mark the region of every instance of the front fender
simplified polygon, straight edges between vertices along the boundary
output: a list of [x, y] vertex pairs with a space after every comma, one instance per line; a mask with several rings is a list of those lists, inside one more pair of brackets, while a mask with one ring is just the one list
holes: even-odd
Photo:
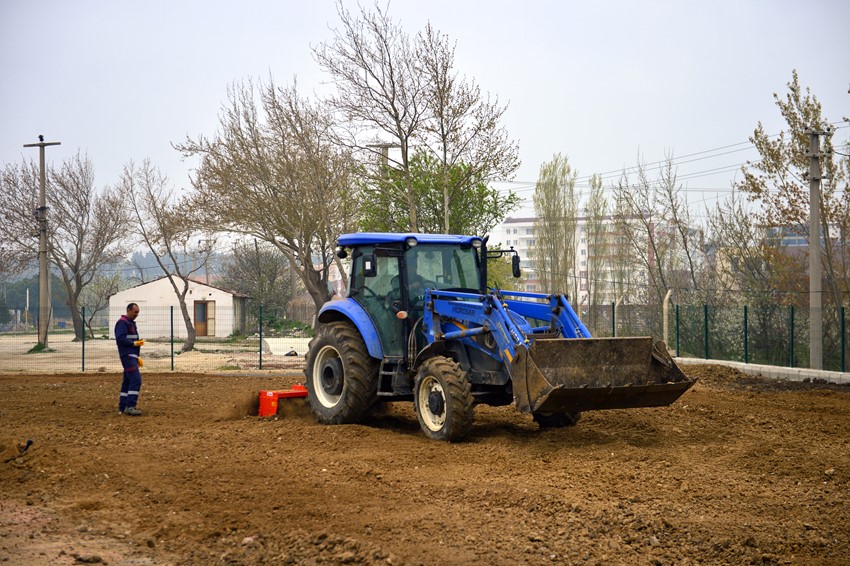
[[372, 320], [368, 314], [359, 303], [350, 298], [328, 302], [321, 309], [318, 315], [318, 322], [323, 323], [342, 321], [349, 321], [358, 329], [367, 347], [368, 354], [372, 357], [380, 360], [384, 357], [379, 336]]

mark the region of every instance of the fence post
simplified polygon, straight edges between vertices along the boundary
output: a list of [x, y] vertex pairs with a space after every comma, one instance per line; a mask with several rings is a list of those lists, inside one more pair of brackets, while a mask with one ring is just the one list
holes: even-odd
[[263, 354], [263, 344], [262, 346], [263, 338], [263, 321], [262, 304], [259, 307], [259, 369], [262, 370]]
[[612, 337], [616, 337], [616, 311], [615, 302], [612, 302]]
[[840, 368], [842, 373], [846, 371], [846, 332], [845, 311], [845, 307], [841, 305], [840, 310], [840, 337], [841, 357], [840, 355], [841, 364]]
[[85, 308], [83, 305], [82, 310], [82, 358], [81, 362], [82, 372], [85, 372], [85, 340], [86, 336], [85, 315]]
[[790, 307], [790, 367], [794, 367], [794, 307], [792, 304]]
[[679, 324], [680, 320], [679, 319], [679, 306], [680, 305], [676, 304], [675, 317], [676, 315], [676, 356], [679, 357], [681, 356], [680, 351], [680, 343]]
[[704, 303], [704, 346], [705, 360], [709, 359], [709, 345], [708, 322], [708, 305]]
[[744, 335], [744, 363], [747, 364], [749, 363], [748, 348], [748, 306], [744, 305], [743, 309]]
[[174, 371], [174, 313], [174, 309], [173, 304], [170, 308], [170, 337], [171, 359], [171, 371]]

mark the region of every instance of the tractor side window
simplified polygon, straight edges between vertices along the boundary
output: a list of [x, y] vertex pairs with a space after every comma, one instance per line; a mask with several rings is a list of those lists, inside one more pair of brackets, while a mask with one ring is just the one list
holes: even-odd
[[397, 287], [399, 271], [399, 261], [397, 257], [382, 256], [378, 255], [376, 259], [377, 268], [375, 277], [371, 278], [365, 278], [365, 285], [374, 291], [378, 296], [385, 296], [394, 290], [393, 285], [393, 280], [395, 277]]
[[[404, 338], [401, 320], [395, 316], [400, 307], [399, 278], [399, 266], [400, 258], [398, 254], [392, 255], [387, 250], [364, 246], [355, 254], [352, 267], [353, 276], [350, 296], [362, 305], [372, 320], [380, 338], [385, 356], [401, 357], [404, 353]], [[374, 258], [375, 276], [365, 276], [364, 261], [365, 257]]]
[[374, 251], [370, 248], [363, 248], [361, 253], [354, 258], [353, 273], [354, 277], [351, 289], [360, 295], [364, 294], [371, 299], [376, 296], [383, 297], [392, 292], [394, 277], [397, 285], [399, 270], [399, 263], [398, 258], [382, 254], [380, 250], [375, 254], [375, 277], [366, 277], [364, 273], [364, 258]]

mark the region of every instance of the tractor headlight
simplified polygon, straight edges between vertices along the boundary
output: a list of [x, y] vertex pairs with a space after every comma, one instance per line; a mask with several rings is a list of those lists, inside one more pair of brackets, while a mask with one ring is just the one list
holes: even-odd
[[405, 240], [405, 244], [409, 247], [414, 247], [418, 244], [418, 240], [414, 237], [410, 237]]
[[482, 247], [482, 240], [477, 238], [470, 241], [473, 248], [478, 249]]

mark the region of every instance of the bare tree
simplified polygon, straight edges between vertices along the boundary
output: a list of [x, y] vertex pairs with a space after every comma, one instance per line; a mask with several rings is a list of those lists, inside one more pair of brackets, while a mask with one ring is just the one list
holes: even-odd
[[617, 202], [615, 220], [618, 229], [640, 267], [645, 273], [648, 285], [644, 299], [659, 305], [670, 286], [671, 272], [670, 268], [675, 240], [666, 222], [666, 208], [655, 183], [650, 179], [644, 163], [639, 162], [637, 169], [637, 182], [631, 182], [625, 171], [614, 188]]
[[277, 311], [285, 312], [293, 296], [292, 281], [290, 275], [291, 266], [286, 257], [275, 247], [267, 243], [260, 245], [256, 239], [252, 242], [240, 242], [234, 246], [232, 255], [223, 261], [223, 272], [220, 282], [223, 287], [252, 297], [255, 308], [262, 305], [266, 313]]
[[[788, 131], [775, 136], [767, 135], [760, 121], [750, 139], [762, 157], [757, 162], [749, 162], [742, 169], [744, 179], [734, 185], [746, 193], [751, 200], [761, 203], [761, 209], [755, 212], [762, 223], [781, 231], [792, 231], [810, 240], [808, 220], [810, 207], [808, 179], [810, 141], [806, 129], [825, 131], [829, 121], [823, 116], [821, 104], [807, 87], [804, 92], [795, 69], [784, 99], [774, 92], [774, 100], [788, 126]], [[822, 246], [823, 264], [826, 286], [826, 295], [835, 306], [839, 306], [850, 292], [850, 202], [850, 188], [848, 184], [848, 165], [837, 164], [831, 136], [824, 136], [823, 141], [823, 153], [820, 160], [821, 174], [821, 237], [826, 245]]]
[[[498, 98], [492, 99], [483, 93], [475, 81], [459, 75], [455, 68], [455, 48], [446, 35], [438, 32], [429, 23], [416, 39], [416, 63], [421, 66], [426, 92], [425, 100], [429, 111], [423, 123], [425, 144], [438, 159], [442, 170], [442, 191], [443, 233], [449, 233], [454, 229], [450, 224], [450, 209], [457, 193], [465, 190], [478, 179], [497, 178], [510, 179], [520, 165], [517, 142], [511, 140], [501, 122], [507, 107], [499, 104]], [[450, 175], [451, 171], [465, 164], [462, 175]]]
[[779, 265], [772, 260], [779, 254], [778, 239], [769, 237], [768, 229], [757, 220], [740, 193], [736, 193], [716, 206], [709, 215], [708, 220], [712, 235], [717, 244], [717, 256], [716, 269], [719, 275], [718, 282], [721, 291], [742, 296], [744, 304], [773, 304], [783, 302], [777, 294], [775, 270]]
[[[126, 252], [126, 234], [124, 228], [127, 216], [116, 191], [108, 188], [98, 192], [95, 187], [94, 168], [89, 157], [78, 152], [59, 167], [49, 169], [46, 196], [50, 211], [48, 227], [49, 259], [58, 271], [67, 291], [70, 312], [77, 339], [81, 339], [84, 330], [79, 301], [80, 295], [102, 267], [113, 262]], [[2, 198], [8, 206], [4, 222], [0, 223], [0, 237], [20, 256], [36, 257], [39, 242], [32, 236], [36, 229], [31, 211], [35, 209], [39, 174], [35, 163], [31, 162], [20, 166], [8, 165], [3, 173]]]
[[330, 268], [335, 262], [344, 280], [346, 272], [334, 253], [337, 235], [353, 227], [355, 208], [353, 204], [355, 162], [347, 150], [337, 145], [333, 136], [334, 120], [331, 112], [322, 105], [314, 105], [298, 95], [296, 85], [279, 89], [271, 79], [268, 83], [259, 85], [259, 106], [255, 87], [249, 82], [234, 85], [229, 91], [227, 103], [219, 117], [219, 132], [212, 138], [201, 136], [176, 146], [185, 156], [200, 156], [201, 162], [193, 181], [196, 188], [192, 201], [196, 222], [212, 230], [227, 231], [257, 238], [276, 247], [297, 270], [298, 275], [314, 302], [316, 311], [331, 298], [328, 282]]
[[[339, 142], [352, 149], [383, 159], [402, 171], [405, 181], [403, 185], [408, 206], [411, 232], [418, 231], [415, 196], [410, 173], [410, 162], [413, 142], [429, 112], [425, 80], [416, 65], [415, 50], [411, 40], [398, 23], [389, 17], [387, 9], [376, 4], [371, 11], [359, 5], [359, 13], [353, 15], [338, 2], [337, 7], [341, 28], [335, 29], [333, 39], [314, 48], [314, 55], [321, 68], [330, 74], [338, 91], [329, 101], [333, 108], [343, 116], [347, 129], [339, 131]], [[388, 151], [390, 147], [398, 148], [400, 157]], [[383, 170], [379, 169], [378, 176], [383, 178]]]
[[704, 233], [700, 226], [693, 219], [691, 210], [682, 195], [681, 187], [678, 183], [676, 170], [673, 165], [673, 157], [670, 153], [660, 168], [660, 178], [658, 182], [659, 196], [659, 203], [662, 208], [665, 228], [672, 238], [671, 249], [668, 259], [668, 269], [670, 273], [670, 283], [674, 289], [681, 291], [688, 290], [699, 294], [704, 301], [709, 300], [705, 290], [698, 279], [705, 275], [704, 263], [705, 257]]
[[601, 304], [601, 299], [609, 286], [607, 280], [611, 277], [609, 231], [608, 201], [605, 196], [601, 177], [594, 175], [589, 181], [590, 191], [585, 208], [586, 214], [586, 231], [587, 259], [586, 282], [587, 286], [588, 308], [591, 318], [590, 322], [595, 328], [597, 324], [598, 309], [594, 308]]
[[[131, 225], [138, 239], [151, 251], [160, 267], [165, 273], [178, 299], [180, 309], [187, 332], [187, 337], [180, 352], [188, 352], [194, 348], [196, 333], [186, 302], [191, 277], [203, 269], [213, 249], [210, 245], [194, 247], [191, 243], [200, 239], [187, 211], [187, 204], [178, 204], [173, 188], [159, 170], [146, 159], [139, 168], [132, 161], [124, 167], [119, 183], [120, 190], [132, 217]], [[189, 266], [179, 256], [194, 253], [199, 254], [199, 261]]]
[[94, 336], [93, 321], [104, 312], [108, 312], [110, 297], [128, 286], [126, 281], [121, 275], [120, 271], [107, 272], [103, 271], [95, 275], [91, 282], [82, 292], [79, 299], [80, 305], [86, 309], [83, 321], [88, 330], [88, 335], [93, 338]]
[[576, 263], [576, 235], [578, 206], [575, 185], [577, 173], [572, 169], [566, 156], [555, 154], [552, 160], [541, 165], [540, 171], [533, 198], [536, 220], [533, 228], [535, 243], [533, 249], [535, 265], [544, 288], [554, 292], [567, 292], [574, 298], [577, 294], [578, 285], [575, 271]]

